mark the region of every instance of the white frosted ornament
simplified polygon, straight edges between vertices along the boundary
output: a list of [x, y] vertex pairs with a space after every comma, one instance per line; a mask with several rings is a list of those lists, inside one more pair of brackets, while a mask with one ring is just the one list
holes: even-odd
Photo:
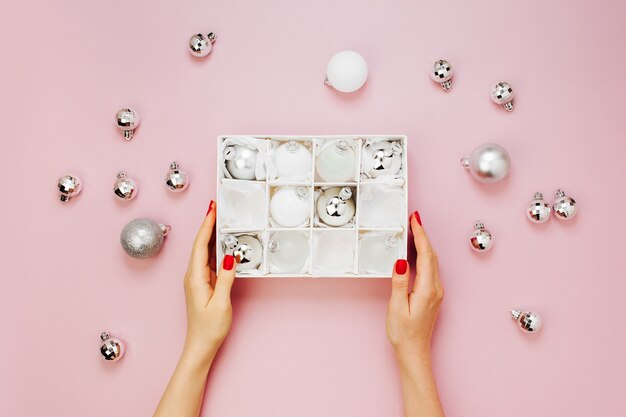
[[361, 88], [367, 80], [368, 74], [368, 68], [367, 63], [361, 55], [353, 51], [347, 50], [336, 53], [328, 62], [325, 83], [339, 91], [348, 93], [353, 92]]
[[383, 235], [365, 236], [359, 241], [359, 266], [361, 271], [365, 273], [380, 274], [387, 276], [391, 274], [394, 262], [400, 257], [399, 239], [396, 235], [392, 234], [387, 236]]
[[325, 144], [317, 157], [316, 169], [318, 174], [321, 179], [327, 182], [341, 182], [354, 181], [356, 169], [356, 153], [347, 140], [343, 139], [329, 142]]
[[309, 218], [310, 210], [311, 193], [307, 187], [283, 187], [276, 190], [271, 199], [270, 206], [270, 213], [273, 220], [283, 227], [296, 227], [302, 225]]
[[329, 226], [337, 227], [342, 226], [350, 222], [354, 216], [356, 209], [352, 191], [349, 187], [335, 187], [327, 189], [317, 200], [317, 214], [322, 222]]
[[274, 161], [278, 178], [303, 177], [311, 173], [311, 165], [312, 163], [310, 151], [302, 144], [294, 140], [291, 140], [280, 145], [276, 150], [274, 156]]
[[480, 182], [487, 183], [494, 183], [500, 181], [506, 177], [510, 170], [511, 161], [508, 153], [505, 148], [497, 144], [492, 143], [488, 143], [479, 146], [473, 151], [469, 157], [465, 157], [461, 159], [461, 164], [468, 169], [472, 177]]
[[303, 232], [295, 232], [282, 231], [273, 233], [271, 239], [268, 243], [268, 247], [270, 267], [274, 272], [281, 273], [300, 273], [305, 265], [307, 259], [309, 255], [309, 239]]

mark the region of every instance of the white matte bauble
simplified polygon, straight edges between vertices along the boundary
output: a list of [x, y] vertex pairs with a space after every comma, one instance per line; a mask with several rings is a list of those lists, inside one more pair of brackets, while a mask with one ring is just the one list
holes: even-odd
[[349, 187], [334, 187], [328, 189], [317, 198], [317, 213], [321, 221], [327, 225], [335, 227], [342, 226], [350, 222], [354, 216], [356, 209], [352, 191]]
[[500, 145], [492, 143], [488, 143], [480, 146], [475, 149], [470, 156], [461, 159], [461, 164], [468, 169], [473, 178], [484, 183], [494, 183], [500, 181], [506, 177], [510, 170], [511, 161], [508, 152]]
[[256, 163], [258, 151], [257, 149], [252, 149], [248, 147], [240, 145], [233, 145], [225, 147], [224, 151], [225, 168], [234, 179], [249, 180], [256, 180]]
[[304, 232], [298, 232], [280, 231], [272, 234], [271, 239], [268, 243], [268, 255], [271, 269], [278, 273], [301, 273], [309, 256], [309, 238]]
[[543, 195], [539, 192], [535, 193], [533, 201], [529, 205], [526, 212], [527, 217], [531, 222], [536, 223], [543, 223], [548, 220], [549, 220], [551, 211], [550, 205], [543, 199]]
[[270, 210], [271, 218], [282, 227], [297, 227], [302, 225], [306, 222], [310, 215], [311, 195], [308, 187], [283, 187], [276, 190], [271, 199], [270, 206]]
[[529, 333], [535, 333], [541, 330], [543, 323], [541, 318], [538, 314], [531, 311], [524, 311], [516, 309], [514, 310], [510, 310], [510, 313], [513, 319], [519, 324], [519, 328], [524, 332]]
[[479, 220], [475, 222], [474, 230], [470, 236], [470, 246], [474, 251], [479, 252], [484, 252], [488, 251], [492, 248], [493, 244], [493, 238], [491, 233], [487, 230], [482, 222]]
[[276, 150], [274, 156], [274, 161], [278, 178], [303, 177], [311, 173], [311, 163], [312, 165], [311, 153], [307, 147], [294, 140], [291, 140], [280, 145]]
[[368, 68], [367, 63], [361, 55], [353, 51], [347, 50], [336, 53], [328, 63], [327, 68], [325, 84], [331, 86], [341, 92], [349, 93], [360, 89], [366, 81], [368, 76]]
[[554, 214], [557, 218], [561, 220], [565, 220], [573, 218], [577, 213], [577, 206], [576, 201], [572, 198], [566, 195], [561, 189], [557, 189], [555, 195], [556, 199], [553, 205]]
[[343, 139], [329, 142], [325, 144], [317, 157], [316, 167], [317, 173], [322, 180], [328, 182], [341, 182], [354, 181], [356, 172], [356, 153], [347, 140]]

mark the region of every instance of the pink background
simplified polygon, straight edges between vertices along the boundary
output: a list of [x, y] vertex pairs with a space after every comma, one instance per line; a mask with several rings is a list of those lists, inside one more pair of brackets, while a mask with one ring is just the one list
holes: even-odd
[[[624, 182], [626, 66], [626, 4], [622, 1], [343, 1], [124, 1], [88, 2], [75, 0], [36, 2], [29, 0], [5, 6], [0, 27], [2, 47], [3, 220], [1, 301], [0, 414], [4, 416], [146, 416], [152, 413], [180, 353], [185, 326], [182, 280], [192, 239], [215, 192], [215, 137], [231, 133], [324, 134], [396, 133], [409, 135], [411, 172], [410, 209], [419, 209], [425, 226], [440, 256], [442, 277], [447, 293], [434, 339], [434, 367], [448, 416], [625, 416], [623, 375], [626, 371], [624, 311]], [[235, 324], [210, 377], [203, 416], [401, 416], [399, 381], [384, 327], [389, 281], [383, 280], [239, 280], [234, 289]], [[141, 215], [173, 225], [164, 249], [157, 258], [141, 262], [125, 256], [119, 245], [119, 232], [126, 222]], [[509, 149], [514, 165], [508, 181], [490, 187], [475, 183], [459, 164], [460, 158], [484, 141], [496, 141]], [[356, 49], [368, 59], [371, 75], [363, 91], [345, 97], [322, 85], [327, 59], [341, 49]], [[551, 199], [556, 187], [563, 187], [581, 206], [573, 221], [531, 225], [523, 213], [535, 190]], [[544, 332], [530, 337], [519, 332], [507, 313], [512, 306], [534, 309], [545, 317]], [[492, 252], [480, 256], [470, 251], [467, 240], [475, 218], [482, 218], [498, 240]], [[124, 141], [112, 122], [117, 108], [130, 105], [139, 111], [143, 122], [130, 144]], [[108, 330], [127, 341], [127, 354], [120, 363], [104, 363], [98, 351], [100, 331]], [[54, 180], [68, 170], [84, 180], [84, 193], [65, 206], [56, 200]], [[213, 30], [219, 35], [212, 54], [205, 61], [192, 58], [185, 48], [190, 33]], [[165, 191], [161, 180], [174, 158], [191, 174], [192, 184], [178, 196]], [[129, 204], [114, 200], [111, 188], [118, 169], [125, 169], [140, 185], [138, 198]], [[511, 115], [489, 101], [489, 87], [499, 80], [510, 81], [517, 91], [516, 109]], [[445, 94], [427, 75], [437, 58], [447, 58], [456, 70], [451, 93]]]

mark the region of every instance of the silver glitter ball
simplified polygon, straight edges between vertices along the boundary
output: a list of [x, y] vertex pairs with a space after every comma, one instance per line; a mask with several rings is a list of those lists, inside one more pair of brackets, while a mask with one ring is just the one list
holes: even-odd
[[577, 206], [576, 202], [573, 198], [566, 196], [564, 192], [560, 189], [557, 189], [555, 195], [556, 199], [553, 205], [554, 214], [557, 218], [561, 220], [565, 220], [573, 218], [577, 213]]
[[453, 75], [453, 71], [451, 65], [445, 60], [439, 60], [435, 62], [432, 72], [430, 74], [432, 80], [440, 84], [444, 91], [449, 91], [451, 87], [451, 79]]
[[168, 190], [175, 192], [179, 192], [183, 191], [187, 188], [189, 184], [189, 180], [188, 176], [185, 171], [181, 170], [178, 165], [175, 161], [170, 164], [169, 172], [166, 175], [165, 180], [165, 184]]
[[130, 200], [134, 199], [137, 193], [137, 188], [135, 182], [131, 179], [126, 176], [125, 172], [121, 171], [117, 173], [117, 178], [114, 184], [113, 191], [116, 197], [122, 200]]
[[189, 40], [189, 50], [191, 54], [198, 57], [202, 57], [206, 56], [210, 53], [212, 49], [212, 45], [216, 39], [216, 35], [212, 32], [206, 35], [200, 33], [192, 35]]
[[518, 323], [521, 330], [525, 332], [531, 333], [535, 333], [539, 331], [542, 327], [542, 320], [540, 316], [536, 313], [529, 311], [514, 310], [510, 310], [510, 313], [513, 319]]
[[225, 167], [228, 172], [234, 179], [249, 180], [256, 180], [256, 163], [258, 150], [249, 148], [241, 145], [232, 145], [226, 147], [224, 150]]
[[67, 174], [57, 179], [57, 188], [59, 192], [59, 197], [60, 201], [64, 202], [68, 201], [80, 193], [82, 189], [82, 184], [81, 180], [76, 176], [71, 174]]
[[371, 143], [364, 147], [364, 153], [362, 157], [362, 164], [366, 175], [370, 178], [376, 178], [382, 175], [396, 175], [400, 170], [402, 166], [402, 146], [399, 142], [383, 141]]
[[533, 201], [529, 205], [526, 212], [526, 215], [529, 220], [534, 223], [543, 223], [549, 219], [551, 210], [550, 206], [543, 198], [543, 196], [540, 192], [535, 193]]
[[512, 111], [514, 107], [513, 105], [514, 93], [512, 87], [509, 83], [505, 82], [498, 82], [493, 88], [491, 94], [492, 101], [494, 101], [494, 103], [502, 105], [504, 109], [508, 111]]
[[164, 238], [170, 230], [170, 226], [157, 223], [147, 218], [140, 218], [130, 221], [123, 229], [120, 236], [120, 242], [124, 250], [129, 256], [139, 259], [149, 258], [157, 254], [160, 250], [164, 242]]
[[470, 237], [470, 245], [473, 250], [477, 252], [484, 252], [488, 251], [492, 248], [493, 244], [493, 238], [491, 234], [485, 227], [483, 223], [479, 219], [474, 226], [474, 230]]
[[118, 361], [124, 354], [124, 346], [123, 342], [116, 338], [111, 337], [108, 333], [104, 332], [100, 335], [101, 341], [100, 352], [104, 360], [112, 362]]
[[352, 191], [349, 187], [334, 187], [328, 189], [319, 196], [317, 200], [317, 213], [321, 221], [327, 225], [336, 227], [345, 225], [353, 219], [356, 209]]
[[237, 261], [236, 271], [240, 272], [243, 271], [256, 269], [260, 266], [263, 259], [263, 247], [261, 243], [256, 237], [249, 235], [241, 235], [237, 236], [233, 235], [225, 235], [224, 240], [223, 249], [225, 254], [231, 254]]
[[130, 108], [123, 108], [117, 112], [116, 117], [116, 124], [119, 129], [123, 131], [124, 138], [129, 141], [133, 136], [133, 131], [139, 126], [140, 120], [138, 113], [134, 109]]
[[508, 152], [500, 145], [492, 143], [488, 143], [480, 146], [475, 149], [470, 156], [461, 159], [461, 164], [468, 169], [473, 178], [484, 183], [494, 183], [500, 181], [506, 177], [510, 170], [511, 161]]

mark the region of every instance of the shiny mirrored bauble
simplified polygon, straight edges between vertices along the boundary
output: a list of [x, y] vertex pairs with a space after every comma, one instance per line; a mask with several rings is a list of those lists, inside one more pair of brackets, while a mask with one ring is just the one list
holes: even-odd
[[542, 193], [536, 192], [533, 201], [529, 205], [526, 212], [526, 215], [529, 220], [534, 223], [542, 223], [546, 221], [550, 218], [551, 209], [549, 204], [543, 199]]
[[140, 120], [138, 113], [134, 109], [130, 108], [123, 108], [117, 112], [116, 117], [116, 124], [119, 129], [123, 131], [124, 138], [129, 141], [133, 136], [134, 129], [135, 129], [139, 126]]
[[100, 337], [102, 342], [100, 348], [100, 352], [104, 360], [112, 362], [118, 361], [124, 354], [124, 346], [123, 342], [116, 338], [111, 337], [107, 332], [103, 332]]
[[349, 187], [334, 187], [328, 189], [319, 196], [317, 202], [317, 213], [321, 221], [327, 225], [336, 227], [344, 225], [351, 221], [354, 216], [356, 209], [352, 191]]
[[71, 174], [67, 174], [57, 179], [57, 187], [59, 194], [59, 198], [61, 202], [66, 202], [80, 193], [82, 189], [82, 184], [81, 180], [76, 176]]
[[461, 159], [461, 164], [468, 169], [472, 177], [481, 182], [486, 183], [494, 183], [500, 181], [506, 177], [510, 170], [511, 161], [508, 152], [502, 146], [492, 143], [488, 143], [480, 146], [475, 149], [470, 156]]
[[474, 226], [474, 230], [470, 236], [470, 245], [473, 250], [479, 252], [484, 252], [488, 251], [492, 248], [493, 244], [493, 238], [490, 232], [486, 230], [484, 225], [481, 221], [477, 221]]
[[291, 140], [278, 146], [274, 154], [274, 162], [277, 172], [277, 178], [302, 177], [311, 174], [311, 163], [312, 165], [311, 153], [307, 147], [294, 140]]
[[258, 150], [239, 145], [230, 145], [225, 148], [224, 151], [225, 168], [233, 179], [250, 180], [256, 180], [256, 163], [258, 152]]
[[235, 257], [237, 264], [236, 270], [238, 272], [257, 269], [260, 266], [263, 259], [263, 248], [261, 243], [256, 237], [249, 235], [241, 235], [237, 236], [233, 235], [226, 235], [224, 238], [223, 250], [225, 254], [229, 254]]
[[508, 111], [512, 111], [514, 107], [513, 106], [514, 93], [512, 87], [509, 83], [505, 82], [499, 82], [493, 87], [491, 95], [492, 100], [494, 103], [502, 105], [504, 109]]
[[212, 49], [212, 45], [216, 39], [216, 35], [212, 32], [206, 35], [200, 33], [192, 35], [189, 40], [189, 50], [191, 54], [198, 57], [202, 57], [206, 56], [210, 53]]
[[361, 88], [367, 80], [368, 74], [368, 68], [367, 63], [361, 55], [353, 51], [347, 50], [336, 53], [328, 62], [326, 74], [325, 84], [330, 86], [339, 91], [348, 93], [353, 92]]
[[439, 60], [435, 62], [435, 63], [432, 71], [430, 75], [432, 80], [440, 84], [444, 91], [449, 91], [451, 87], [451, 80], [453, 73], [451, 65], [445, 60]]
[[402, 146], [400, 142], [382, 141], [368, 144], [363, 148], [362, 162], [364, 173], [370, 178], [376, 178], [383, 175], [396, 175], [400, 170], [402, 166]]
[[122, 171], [117, 173], [117, 178], [114, 184], [113, 191], [115, 196], [122, 200], [130, 200], [134, 199], [137, 193], [137, 187], [135, 183], [132, 179], [128, 178], [126, 174]]
[[556, 199], [553, 206], [554, 213], [557, 218], [561, 220], [565, 220], [573, 218], [577, 213], [577, 206], [576, 202], [573, 198], [569, 197], [560, 189], [558, 189], [555, 194]]
[[378, 234], [371, 236], [365, 235], [359, 242], [359, 268], [362, 273], [380, 274], [386, 276], [391, 275], [394, 263], [400, 256], [400, 251], [399, 238], [394, 234], [387, 235]]
[[120, 235], [120, 242], [122, 247], [127, 254], [134, 258], [141, 259], [148, 258], [157, 254], [160, 250], [164, 242], [164, 238], [170, 230], [170, 226], [156, 223], [150, 219], [144, 218], [139, 218], [131, 221], [124, 226]]
[[536, 313], [529, 311], [514, 310], [510, 310], [510, 313], [513, 319], [519, 324], [519, 328], [523, 331], [529, 333], [535, 333], [542, 329], [542, 320], [540, 316]]
[[189, 178], [186, 172], [180, 169], [179, 165], [175, 161], [170, 164], [169, 170], [165, 177], [165, 183], [166, 187], [169, 191], [176, 192], [182, 192], [188, 187], [189, 183]]
[[272, 234], [271, 239], [268, 243], [268, 257], [272, 271], [278, 273], [301, 273], [305, 265], [310, 253], [309, 238], [304, 232], [298, 232], [280, 231]]
[[270, 207], [270, 213], [273, 220], [283, 227], [297, 227], [302, 225], [306, 222], [310, 215], [311, 199], [311, 193], [308, 187], [281, 187], [276, 190], [271, 198]]
[[347, 140], [343, 140], [330, 141], [323, 146], [317, 158], [316, 167], [317, 173], [322, 180], [328, 182], [341, 182], [354, 181], [356, 172], [356, 153]]

